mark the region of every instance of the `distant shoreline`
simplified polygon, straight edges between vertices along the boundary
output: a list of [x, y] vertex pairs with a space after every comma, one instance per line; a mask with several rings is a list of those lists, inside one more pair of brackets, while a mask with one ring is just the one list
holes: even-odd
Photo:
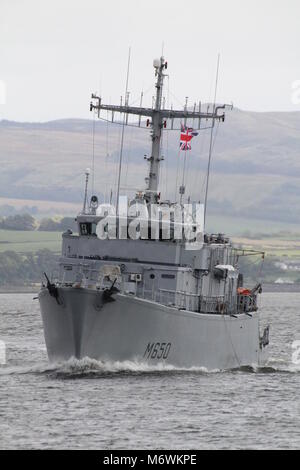
[[272, 283], [262, 283], [262, 286], [263, 292], [268, 292], [266, 293], [273, 292], [299, 292], [300, 294], [300, 284], [298, 283], [291, 284], [287, 283], [278, 284]]
[[39, 287], [23, 286], [19, 286], [15, 287], [1, 287], [0, 290], [0, 294], [19, 294], [28, 293], [37, 294], [39, 291]]

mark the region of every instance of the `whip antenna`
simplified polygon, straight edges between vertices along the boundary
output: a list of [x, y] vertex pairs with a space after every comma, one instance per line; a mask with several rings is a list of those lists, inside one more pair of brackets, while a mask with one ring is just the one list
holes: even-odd
[[213, 145], [213, 134], [215, 122], [216, 99], [217, 93], [218, 80], [219, 72], [220, 54], [218, 54], [217, 65], [216, 75], [215, 86], [214, 98], [213, 107], [213, 116], [210, 137], [209, 151], [208, 162], [207, 170], [206, 187], [205, 192], [204, 213], [204, 224], [203, 231], [205, 231], [206, 219], [207, 202], [208, 196], [209, 181], [210, 171], [212, 153]]
[[[120, 183], [122, 167], [123, 152], [124, 136], [126, 122], [126, 118], [127, 114], [125, 112], [124, 115], [122, 129], [121, 141], [120, 150], [119, 164], [118, 177], [117, 190], [116, 199], [116, 213], [118, 216], [119, 203]], [[129, 106], [128, 105], [128, 98], [129, 100], [128, 94], [128, 90], [129, 70], [130, 66], [131, 46], [129, 49], [128, 58], [127, 71], [125, 95], [125, 105]]]

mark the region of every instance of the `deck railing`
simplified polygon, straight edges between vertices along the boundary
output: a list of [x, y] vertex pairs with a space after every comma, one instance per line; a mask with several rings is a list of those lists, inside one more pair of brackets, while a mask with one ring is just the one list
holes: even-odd
[[[257, 295], [250, 293], [246, 295], [240, 294], [231, 297], [223, 296], [203, 296], [189, 292], [166, 289], [155, 289], [154, 283], [152, 289], [145, 289], [145, 286], [140, 288], [138, 282], [135, 283], [135, 288], [133, 292], [126, 290], [124, 281], [122, 274], [117, 284], [120, 292], [126, 295], [135, 295], [136, 297], [154, 301], [164, 305], [176, 307], [180, 309], [203, 313], [230, 314], [250, 313], [257, 311]], [[99, 270], [84, 263], [81, 264], [77, 274], [81, 277], [80, 283], [82, 287], [99, 288], [108, 288], [111, 284]], [[73, 280], [68, 283], [67, 276], [68, 271], [64, 272], [62, 281], [58, 282], [58, 273], [55, 271], [51, 277], [52, 282], [62, 285], [77, 285], [79, 281]]]
[[237, 296], [237, 313], [244, 313], [253, 312], [257, 311], [258, 307], [257, 306], [257, 295], [253, 294], [245, 295], [240, 294], [238, 295]]
[[201, 296], [200, 307], [200, 312], [207, 313], [215, 313], [224, 314], [228, 313], [229, 309], [229, 304], [225, 297], [226, 296]]
[[189, 310], [194, 311], [199, 311], [199, 296], [200, 295], [182, 291], [177, 291], [165, 289], [159, 289], [158, 293], [159, 295], [159, 299], [160, 303], [167, 305], [173, 305], [181, 309]]

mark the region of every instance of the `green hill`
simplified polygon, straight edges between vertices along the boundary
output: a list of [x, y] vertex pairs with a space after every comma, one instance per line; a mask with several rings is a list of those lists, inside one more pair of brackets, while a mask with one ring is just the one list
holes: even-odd
[[[277, 112], [267, 113], [247, 112], [236, 109], [228, 113], [225, 123], [219, 126], [214, 151], [210, 184], [209, 213], [213, 221], [225, 216], [238, 221], [246, 221], [240, 231], [255, 227], [257, 221], [269, 221], [281, 228], [286, 226], [298, 228], [300, 224], [300, 112]], [[92, 137], [92, 121], [86, 120], [67, 119], [44, 123], [18, 123], [6, 121], [0, 121], [0, 198], [28, 199], [35, 201], [60, 201], [79, 204], [83, 196], [84, 168], [91, 167], [93, 142]], [[103, 198], [115, 189], [120, 137], [120, 126], [97, 121], [95, 125], [95, 191]], [[150, 140], [148, 130], [128, 127], [125, 133], [124, 161], [121, 186], [123, 192], [143, 187], [148, 165], [143, 156], [150, 153]], [[203, 131], [192, 141], [192, 151], [187, 155], [189, 174], [186, 193], [199, 200], [204, 200], [205, 176], [209, 138], [209, 131]], [[180, 182], [184, 154], [178, 154], [179, 131], [165, 133], [162, 150], [165, 158], [161, 170], [161, 187], [162, 195], [173, 199], [176, 176]]]

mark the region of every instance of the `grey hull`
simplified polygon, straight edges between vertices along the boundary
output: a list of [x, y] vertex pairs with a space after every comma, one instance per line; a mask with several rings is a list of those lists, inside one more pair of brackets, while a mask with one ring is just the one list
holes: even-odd
[[152, 364], [163, 363], [182, 368], [203, 367], [210, 369], [227, 369], [260, 363], [259, 328], [259, 317], [256, 312], [251, 316], [242, 314], [235, 318], [228, 315], [202, 314], [177, 309], [128, 295], [116, 294], [113, 301], [104, 301], [102, 292], [64, 287], [59, 289], [59, 303], [51, 296], [46, 288], [42, 289], [39, 295], [46, 345], [50, 361], [63, 361], [74, 357], [78, 359], [88, 357], [105, 361], [130, 361], [147, 362]]

